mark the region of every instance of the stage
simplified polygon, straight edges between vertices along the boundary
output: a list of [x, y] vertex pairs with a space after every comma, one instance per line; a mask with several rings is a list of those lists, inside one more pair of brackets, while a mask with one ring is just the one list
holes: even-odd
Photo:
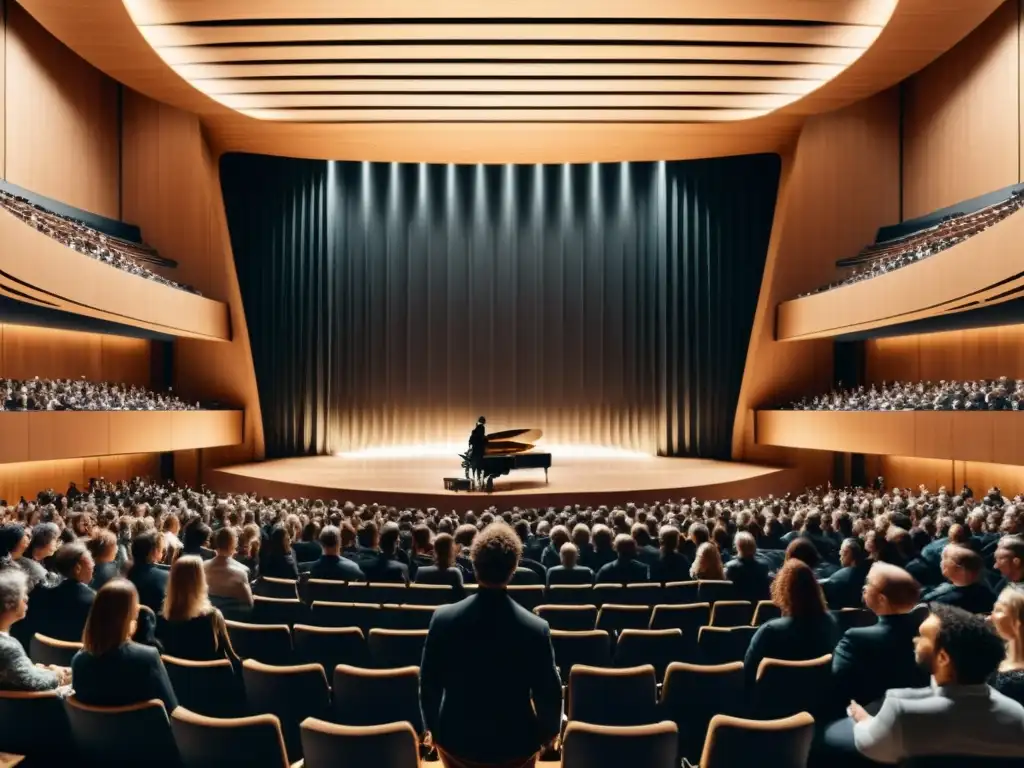
[[442, 478], [463, 475], [457, 457], [367, 458], [324, 456], [283, 459], [222, 468], [205, 474], [206, 485], [220, 492], [252, 493], [279, 498], [304, 498], [386, 504], [390, 506], [455, 510], [522, 507], [549, 507], [577, 503], [592, 505], [691, 499], [741, 498], [801, 490], [797, 471], [767, 466], [707, 460], [640, 456], [608, 457], [560, 457], [555, 453], [547, 484], [542, 470], [520, 470], [495, 479], [494, 493], [445, 491]]

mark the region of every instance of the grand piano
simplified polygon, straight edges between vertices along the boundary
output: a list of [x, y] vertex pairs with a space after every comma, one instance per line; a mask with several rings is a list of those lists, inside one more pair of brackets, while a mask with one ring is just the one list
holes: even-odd
[[548, 479], [548, 471], [551, 466], [551, 454], [534, 450], [534, 443], [542, 437], [542, 431], [538, 429], [514, 429], [488, 434], [484, 457], [480, 461], [478, 466], [473, 466], [469, 453], [460, 454], [468, 479], [474, 469], [480, 470], [484, 477], [488, 491], [493, 490], [493, 480], [514, 470], [529, 469], [544, 469], [546, 483]]

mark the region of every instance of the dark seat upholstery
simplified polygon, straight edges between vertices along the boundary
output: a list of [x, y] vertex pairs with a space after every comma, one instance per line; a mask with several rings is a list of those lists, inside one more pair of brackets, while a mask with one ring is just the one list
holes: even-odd
[[749, 626], [752, 622], [754, 607], [749, 601], [725, 600], [720, 600], [712, 605], [711, 620], [711, 626], [724, 627]]
[[605, 604], [599, 609], [596, 625], [596, 629], [608, 631], [610, 633], [618, 633], [625, 629], [647, 629], [650, 623], [651, 611], [650, 606], [639, 606], [612, 604]]
[[576, 632], [551, 630], [551, 640], [557, 665], [564, 685], [568, 681], [571, 669], [578, 664], [594, 667], [611, 667], [611, 647], [609, 633], [602, 630], [595, 630], [584, 632]]
[[341, 664], [333, 672], [333, 709], [335, 722], [347, 725], [362, 726], [377, 725], [406, 721], [410, 722], [417, 733], [423, 733], [423, 726], [419, 700], [419, 667], [411, 667], [380, 670], [357, 668]]
[[74, 746], [63, 698], [56, 691], [36, 692], [0, 691], [0, 752], [26, 756], [31, 764], [46, 765], [70, 764]]
[[640, 630], [628, 629], [619, 634], [614, 656], [615, 666], [623, 668], [650, 665], [654, 667], [657, 682], [661, 682], [670, 663], [682, 660], [684, 650], [681, 629], [653, 630]]
[[428, 634], [427, 630], [396, 630], [372, 629], [369, 634], [368, 645], [371, 661], [374, 667], [381, 669], [419, 666], [422, 660], [423, 648]]
[[180, 705], [196, 714], [214, 718], [235, 718], [244, 716], [247, 712], [245, 697], [241, 681], [230, 661], [226, 659], [210, 661], [192, 661], [164, 655], [162, 659], [173, 689]]
[[298, 599], [298, 581], [296, 580], [267, 577], [261, 577], [253, 584], [253, 595], [257, 596], [282, 599]]
[[598, 609], [592, 605], [541, 605], [534, 609], [535, 614], [547, 621], [551, 629], [565, 631], [586, 631], [593, 630], [596, 624]]
[[594, 598], [593, 586], [588, 584], [579, 585], [553, 585], [547, 588], [546, 603], [552, 605], [596, 605]]
[[97, 707], [84, 705], [71, 696], [64, 702], [78, 758], [88, 766], [158, 766], [162, 768], [179, 768], [180, 762], [177, 748], [163, 704], [158, 699], [123, 707]]
[[802, 713], [781, 720], [759, 721], [742, 719], [719, 714], [714, 716], [710, 723], [700, 764], [700, 768], [733, 768], [747, 765], [770, 766], [774, 768], [806, 768], [813, 735], [814, 720], [808, 713]]
[[738, 661], [727, 664], [707, 666], [682, 663], [672, 663], [666, 671], [659, 707], [661, 717], [672, 720], [678, 726], [679, 746], [679, 756], [695, 762], [699, 760], [702, 753], [708, 725], [715, 714], [741, 715], [745, 708], [745, 684], [743, 663]]
[[206, 717], [179, 706], [171, 715], [171, 727], [181, 758], [183, 768], [221, 768], [232, 765], [243, 765], [247, 768], [281, 768], [289, 765], [280, 723], [274, 715], [267, 714], [248, 717], [222, 719]]
[[676, 727], [672, 722], [666, 721], [647, 725], [622, 727], [598, 725], [573, 721], [568, 724], [564, 734], [561, 768], [623, 768], [627, 766], [641, 768], [677, 768], [676, 752]]
[[707, 626], [700, 629], [698, 635], [698, 656], [701, 663], [706, 664], [721, 664], [743, 660], [756, 628], [751, 626], [739, 627], [717, 627]]
[[649, 724], [655, 721], [657, 690], [654, 667], [650, 665], [620, 669], [599, 668], [575, 665], [570, 673], [568, 688], [568, 719], [598, 725], [628, 726]]
[[756, 627], [760, 626], [768, 621], [782, 616], [781, 609], [769, 600], [759, 601], [755, 609], [751, 624]]
[[798, 661], [789, 661], [766, 658], [759, 665], [754, 692], [755, 715], [761, 719], [785, 718], [803, 711], [815, 716], [824, 715], [824, 710], [830, 703], [832, 654], [827, 654], [815, 659]]
[[308, 717], [324, 717], [330, 712], [331, 698], [328, 683], [323, 668], [316, 664], [285, 666], [271, 666], [250, 659], [243, 662], [243, 676], [248, 704], [252, 713], [275, 715], [280, 722], [289, 760], [294, 761], [302, 757], [299, 724]]
[[417, 734], [408, 722], [397, 722], [372, 726], [351, 726], [334, 724], [310, 717], [302, 725], [302, 738], [305, 757], [304, 768], [334, 768], [338, 766], [350, 766], [356, 768], [417, 768], [419, 761]]
[[37, 664], [71, 667], [71, 661], [76, 653], [82, 649], [82, 643], [59, 640], [35, 633], [31, 639], [29, 657]]
[[380, 605], [364, 603], [334, 603], [317, 601], [312, 604], [310, 623], [317, 626], [332, 627], [357, 627], [363, 631], [364, 635], [381, 624], [380, 614], [382, 609]]
[[297, 598], [278, 598], [254, 596], [254, 602], [252, 614], [252, 622], [257, 624], [280, 625], [292, 626], [296, 623], [305, 623], [308, 618], [308, 608]]
[[257, 625], [230, 621], [226, 621], [228, 632], [232, 647], [241, 659], [253, 658], [266, 664], [286, 665], [293, 661], [291, 635], [287, 625]]
[[295, 649], [295, 660], [301, 664], [320, 664], [328, 675], [333, 675], [334, 668], [339, 664], [347, 664], [357, 666], [366, 666], [369, 662], [368, 648], [362, 630], [356, 627], [319, 627], [304, 625], [295, 625], [292, 636]]

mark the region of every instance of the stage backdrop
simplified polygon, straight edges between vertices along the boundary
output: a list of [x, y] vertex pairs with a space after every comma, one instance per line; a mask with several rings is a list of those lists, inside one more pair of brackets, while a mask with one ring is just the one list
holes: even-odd
[[729, 458], [733, 419], [773, 218], [780, 167], [775, 154], [698, 161], [547, 166], [470, 166], [313, 161], [229, 154], [222, 159], [223, 191], [258, 380], [268, 456], [275, 457], [386, 446], [464, 442], [477, 417], [486, 414], [491, 431], [517, 427], [542, 428], [548, 443], [601, 445], [669, 455]]

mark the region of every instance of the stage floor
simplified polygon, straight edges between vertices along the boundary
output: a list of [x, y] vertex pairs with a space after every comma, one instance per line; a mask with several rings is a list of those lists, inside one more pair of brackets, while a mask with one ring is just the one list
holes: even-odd
[[798, 490], [799, 478], [794, 470], [740, 463], [657, 457], [574, 458], [554, 456], [547, 484], [542, 470], [521, 470], [496, 479], [493, 493], [445, 491], [442, 478], [462, 475], [457, 458], [356, 458], [325, 456], [284, 459], [222, 468], [206, 474], [205, 481], [211, 488], [223, 492], [254, 492], [271, 497], [336, 499], [342, 501], [446, 509], [483, 509], [492, 505], [504, 509], [514, 506], [543, 507], [580, 503], [589, 505], [691, 499], [739, 498]]

